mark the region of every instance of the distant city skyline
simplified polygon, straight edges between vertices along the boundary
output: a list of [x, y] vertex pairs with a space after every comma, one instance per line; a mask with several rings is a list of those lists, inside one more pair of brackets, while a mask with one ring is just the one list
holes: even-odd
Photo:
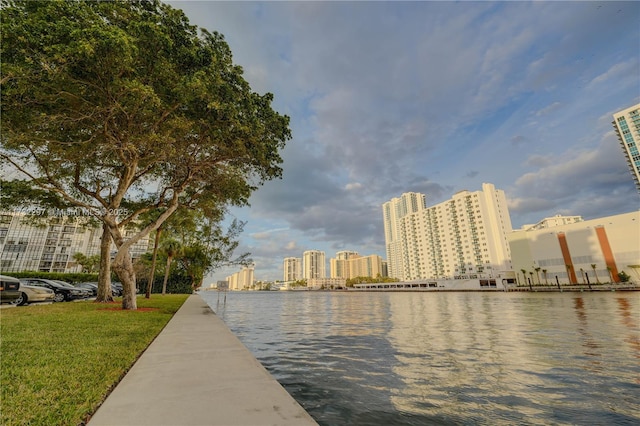
[[[640, 2], [217, 2], [177, 1], [167, 3], [184, 10], [192, 24], [223, 34], [254, 91], [274, 93], [274, 109], [291, 117], [292, 138], [283, 152], [283, 179], [266, 183], [250, 197], [251, 208], [231, 208], [229, 217], [247, 221], [237, 253], [252, 252], [256, 279], [274, 280], [283, 278], [283, 259], [312, 249], [332, 253], [346, 249], [386, 257], [380, 205], [407, 192], [424, 193], [430, 206], [440, 203], [462, 189], [475, 190], [486, 181], [505, 191], [514, 228], [559, 214], [583, 216], [585, 220], [637, 210], [640, 200], [612, 124], [612, 114], [640, 103]], [[205, 279], [205, 284], [217, 281], [240, 268], [222, 268]]]

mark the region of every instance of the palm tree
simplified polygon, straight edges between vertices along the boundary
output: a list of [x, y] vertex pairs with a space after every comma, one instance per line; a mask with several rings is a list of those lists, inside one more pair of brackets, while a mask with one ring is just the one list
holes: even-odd
[[547, 269], [544, 269], [542, 270], [545, 281], [545, 285], [548, 285], [547, 271], [548, 273]]
[[526, 270], [524, 269], [519, 270], [522, 272], [523, 278], [523, 285], [526, 285]]
[[596, 264], [592, 264], [590, 265], [593, 270], [597, 283], [600, 284], [599, 278], [598, 278], [596, 270]]
[[612, 272], [612, 268], [609, 266], [607, 266], [607, 270], [609, 274], [610, 279], [610, 283], [613, 283], [614, 281]]
[[167, 260], [165, 268], [165, 272], [162, 290], [162, 295], [166, 295], [166, 290], [168, 278], [172, 261], [174, 257], [178, 256], [182, 251], [182, 247], [180, 243], [176, 240], [171, 239], [163, 242], [162, 249], [163, 253], [167, 256]]
[[538, 282], [539, 286], [541, 284], [539, 275], [539, 271], [542, 269], [539, 267], [537, 267], [533, 270], [535, 270], [537, 277]]
[[533, 271], [529, 271], [530, 277], [529, 285], [531, 286], [533, 282]]

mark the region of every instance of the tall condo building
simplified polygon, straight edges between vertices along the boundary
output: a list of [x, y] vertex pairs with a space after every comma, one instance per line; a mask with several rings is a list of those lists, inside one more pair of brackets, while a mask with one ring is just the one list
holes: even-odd
[[302, 258], [288, 257], [284, 259], [283, 267], [284, 275], [283, 280], [286, 282], [302, 280]]
[[355, 251], [340, 251], [336, 253], [336, 259], [341, 260], [347, 260], [351, 258], [359, 256], [359, 253]]
[[458, 192], [449, 200], [428, 208], [424, 208], [393, 217], [393, 206], [399, 199], [395, 199], [383, 205], [387, 253], [393, 254], [393, 265], [389, 256], [389, 275], [400, 280], [407, 280], [448, 277], [473, 274], [494, 275], [501, 271], [511, 270], [510, 253], [507, 235], [512, 229], [504, 191], [495, 189], [495, 185], [484, 183], [481, 191], [471, 192], [466, 190]]
[[303, 278], [308, 280], [318, 278], [326, 278], [326, 264], [325, 253], [322, 251], [314, 250], [310, 250], [303, 253]]
[[381, 257], [377, 255], [361, 256], [353, 256], [346, 260], [334, 258], [330, 259], [331, 273], [331, 278], [339, 278], [350, 279], [360, 277], [370, 277], [375, 278], [379, 276], [385, 277], [386, 272], [384, 267], [384, 263]]
[[336, 257], [330, 259], [330, 278], [349, 278], [348, 267], [348, 260], [354, 258], [359, 257], [358, 252], [352, 251], [340, 251], [336, 253]]
[[426, 209], [426, 198], [424, 194], [410, 192], [402, 194], [400, 198], [395, 198], [383, 204], [383, 214], [386, 250], [386, 254], [388, 265], [388, 273], [390, 277], [403, 279], [404, 273], [404, 266], [406, 259], [405, 243], [408, 239], [402, 226], [404, 218]]
[[638, 192], [640, 192], [640, 154], [639, 150], [640, 144], [640, 104], [638, 104], [614, 114], [613, 117], [614, 118], [613, 125], [623, 149], [625, 155]]
[[231, 275], [226, 277], [226, 281], [228, 282], [228, 289], [234, 291], [247, 290], [251, 288], [254, 282], [254, 267], [244, 267], [242, 270]]

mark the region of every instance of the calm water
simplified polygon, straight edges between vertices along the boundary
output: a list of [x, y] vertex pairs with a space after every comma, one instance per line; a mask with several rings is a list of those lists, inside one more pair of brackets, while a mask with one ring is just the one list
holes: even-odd
[[238, 337], [299, 403], [322, 425], [406, 425], [511, 424], [640, 425], [640, 293], [361, 293], [319, 292], [254, 292], [228, 293], [225, 297], [215, 292], [201, 292], [202, 296]]

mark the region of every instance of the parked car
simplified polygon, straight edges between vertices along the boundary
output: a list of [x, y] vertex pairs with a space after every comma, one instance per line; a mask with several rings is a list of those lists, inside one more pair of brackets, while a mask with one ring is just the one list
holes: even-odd
[[67, 282], [59, 280], [50, 280], [68, 288], [79, 290], [81, 291], [82, 295], [83, 298], [87, 298], [92, 297], [92, 292], [89, 290], [84, 288], [80, 288], [73, 285]]
[[98, 288], [97, 283], [91, 282], [83, 282], [85, 283], [80, 283], [73, 285], [78, 288], [82, 288], [90, 291], [91, 293], [91, 297], [95, 297], [97, 296]]
[[111, 284], [112, 290], [112, 294], [115, 296], [122, 296], [123, 292], [123, 287], [121, 283], [117, 282], [112, 282]]
[[[98, 286], [98, 282], [85, 282], [74, 285], [77, 287], [81, 287], [89, 289], [94, 289], [93, 296], [97, 296]], [[112, 295], [115, 296], [122, 296], [123, 290], [121, 283], [115, 282], [116, 283], [111, 283]]]
[[70, 301], [83, 298], [85, 293], [79, 289], [73, 287], [70, 288], [52, 280], [40, 278], [24, 278], [20, 280], [24, 284], [48, 288], [55, 292], [54, 301], [59, 302], [66, 301]]
[[0, 275], [0, 303], [13, 303], [21, 296], [20, 287], [21, 283], [19, 279], [12, 277]]
[[21, 296], [13, 302], [19, 306], [26, 305], [27, 303], [48, 302], [53, 302], [55, 297], [55, 292], [48, 288], [36, 286], [29, 285], [21, 283], [20, 288]]

